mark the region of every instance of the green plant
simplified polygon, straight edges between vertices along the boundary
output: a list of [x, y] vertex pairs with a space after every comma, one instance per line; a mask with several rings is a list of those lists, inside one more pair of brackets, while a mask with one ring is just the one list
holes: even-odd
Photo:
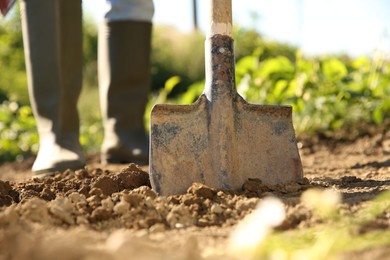
[[[272, 215], [271, 221], [284, 216], [283, 212], [272, 210], [272, 208], [280, 208], [279, 204], [283, 204], [276, 199], [272, 199], [273, 204], [267, 206], [267, 211], [251, 213], [256, 214], [257, 218], [251, 218], [250, 214], [242, 223], [232, 235], [230, 240], [231, 253], [245, 259], [335, 259], [340, 254], [345, 254], [349, 252], [364, 250], [370, 248], [384, 246], [390, 246], [390, 229], [369, 228], [370, 224], [374, 222], [383, 215], [387, 213], [390, 208], [390, 191], [383, 192], [356, 212], [346, 212], [342, 210], [341, 201], [341, 194], [331, 189], [323, 190], [315, 189], [311, 189], [304, 192], [301, 197], [301, 204], [313, 213], [318, 221], [308, 228], [279, 231], [275, 230], [272, 232], [268, 229], [273, 226], [264, 226], [264, 219], [269, 219], [272, 211]], [[260, 230], [254, 233], [253, 230], [256, 226], [259, 229], [265, 228], [267, 232]], [[235, 239], [236, 234], [240, 234], [240, 240]], [[257, 234], [264, 232], [264, 236], [259, 237]], [[257, 239], [257, 243], [253, 243], [253, 238]], [[264, 201], [259, 205], [261, 210]], [[245, 224], [246, 219], [250, 220]]]
[[21, 160], [37, 152], [38, 148], [38, 136], [35, 129], [35, 121], [33, 117], [32, 112], [29, 106], [20, 106], [17, 102], [5, 101], [0, 104], [0, 150], [2, 151], [0, 154], [0, 162], [12, 160]]
[[389, 63], [380, 56], [372, 59], [362, 58], [348, 62], [343, 61], [335, 57], [311, 58], [304, 58], [298, 51], [295, 59], [291, 60], [284, 56], [271, 57], [264, 60], [260, 60], [261, 50], [251, 55], [244, 57], [237, 62], [236, 70], [238, 91], [248, 100], [255, 103], [268, 104], [287, 104], [293, 107], [296, 128], [298, 132], [323, 132], [350, 127], [360, 122], [381, 124], [389, 115], [390, 102], [389, 98], [390, 90]]
[[150, 120], [151, 112], [154, 105], [157, 104], [172, 103], [168, 101], [168, 97], [174, 89], [180, 83], [181, 79], [179, 76], [173, 76], [166, 81], [163, 88], [162, 88], [157, 92], [151, 94], [149, 98], [149, 100], [146, 107], [146, 111], [144, 117], [144, 122], [145, 128], [148, 132], [150, 129], [150, 123], [149, 125]]
[[[277, 249], [282, 250], [286, 246], [285, 254], [290, 258], [298, 257], [308, 259], [328, 259], [333, 258], [339, 253], [363, 250], [367, 248], [390, 245], [390, 230], [373, 229], [365, 231], [365, 227], [386, 212], [390, 206], [390, 191], [384, 191], [378, 196], [357, 212], [353, 213], [342, 213], [339, 208], [340, 203], [333, 203], [333, 206], [329, 205], [329, 211], [332, 214], [321, 214], [317, 215], [322, 219], [322, 225], [321, 223], [311, 228], [304, 230], [292, 232], [278, 232], [274, 233], [272, 238], [261, 247], [264, 249], [257, 252], [261, 255], [266, 255], [273, 254]], [[323, 203], [318, 203], [308, 206], [316, 212], [323, 212]], [[329, 195], [326, 191], [317, 193], [318, 201], [322, 201], [327, 200]], [[294, 241], [287, 244], [282, 241]]]
[[[7, 100], [0, 103], [0, 150], [2, 151], [0, 154], [0, 162], [16, 160], [21, 160], [38, 153], [38, 133], [37, 133], [35, 120], [30, 107], [26, 105], [21, 105], [14, 101]], [[90, 153], [99, 151], [103, 136], [103, 131], [100, 114], [95, 108], [95, 113], [83, 113], [81, 118], [80, 141], [86, 152]], [[90, 107], [94, 106], [89, 102], [95, 102], [97, 94], [90, 90], [82, 95], [82, 97], [86, 102], [85, 106]], [[82, 110], [83, 106], [79, 108]]]
[[0, 24], [0, 89], [4, 96], [0, 100], [1, 102], [7, 99], [16, 100], [22, 104], [25, 105], [29, 104], [27, 88], [27, 80], [25, 72], [25, 68], [22, 35], [20, 18], [18, 12], [12, 11], [10, 14], [9, 18]]

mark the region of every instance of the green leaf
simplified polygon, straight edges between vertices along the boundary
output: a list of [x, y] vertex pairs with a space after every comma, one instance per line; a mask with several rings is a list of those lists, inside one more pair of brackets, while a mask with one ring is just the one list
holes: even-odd
[[250, 74], [256, 69], [258, 62], [258, 56], [251, 55], [241, 58], [236, 64], [236, 74], [240, 75], [241, 76], [246, 74]]
[[331, 59], [323, 62], [322, 66], [322, 70], [326, 78], [332, 81], [338, 81], [345, 77], [348, 73], [346, 66], [339, 60], [335, 58]]
[[373, 115], [373, 119], [376, 124], [379, 125], [383, 122], [384, 118], [384, 115], [381, 107], [378, 107], [374, 110]]
[[273, 97], [278, 101], [281, 102], [283, 101], [284, 93], [285, 95], [284, 91], [287, 87], [288, 85], [288, 81], [286, 80], [281, 80], [277, 81], [272, 93]]
[[170, 78], [165, 82], [164, 90], [165, 88], [166, 94], [172, 93], [171, 92], [178, 83], [180, 83], [181, 79], [179, 76], [174, 76]]
[[353, 68], [358, 70], [362, 70], [361, 72], [365, 71], [369, 71], [370, 61], [365, 57], [359, 57], [359, 58], [353, 61], [351, 65], [352, 65]]
[[187, 91], [182, 95], [179, 98], [178, 103], [181, 104], [190, 104], [197, 100], [197, 99], [201, 94], [203, 91], [205, 82], [202, 81], [202, 82], [195, 83], [191, 85]]
[[279, 56], [277, 57], [268, 59], [262, 62], [259, 69], [259, 74], [264, 78], [269, 78], [274, 80], [283, 79], [291, 79], [295, 70], [294, 66], [293, 65], [290, 60], [283, 56]]

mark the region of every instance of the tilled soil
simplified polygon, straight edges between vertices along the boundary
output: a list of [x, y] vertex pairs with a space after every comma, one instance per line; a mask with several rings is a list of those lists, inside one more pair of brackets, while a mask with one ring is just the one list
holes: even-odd
[[[345, 211], [354, 212], [383, 191], [390, 188], [390, 132], [378, 134], [361, 138], [353, 142], [302, 141], [299, 145], [305, 176], [301, 181], [282, 185], [268, 186], [262, 184], [260, 180], [252, 179], [245, 182], [240, 190], [235, 191], [217, 190], [195, 182], [188, 190], [186, 194], [173, 196], [160, 196], [151, 189], [147, 172], [147, 167], [134, 164], [102, 166], [92, 160], [85, 169], [74, 171], [69, 170], [44, 179], [30, 179], [30, 168], [32, 161], [5, 164], [0, 166], [0, 259], [187, 259], [227, 259], [228, 255], [224, 255], [227, 239], [233, 227], [254, 209], [263, 198], [271, 196], [279, 198], [285, 205], [287, 216], [283, 223], [276, 228], [280, 230], [302, 229], [312, 226], [319, 221], [308, 208], [300, 202], [301, 193], [310, 188], [331, 188], [341, 193], [343, 198], [342, 207]], [[385, 259], [390, 250], [383, 248], [377, 248], [353, 255], [354, 259]], [[390, 210], [370, 225], [370, 229], [390, 229]]]

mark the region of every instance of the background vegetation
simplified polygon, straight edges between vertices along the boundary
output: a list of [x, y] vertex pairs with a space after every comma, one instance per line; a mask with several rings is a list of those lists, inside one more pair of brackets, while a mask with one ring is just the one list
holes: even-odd
[[[264, 40], [260, 34], [253, 29], [235, 27], [236, 69], [237, 88], [240, 94], [250, 102], [265, 104], [288, 104], [294, 108], [294, 125], [298, 134], [321, 134], [332, 135], [336, 130], [343, 129], [355, 137], [358, 124], [371, 125], [380, 125], [390, 117], [390, 61], [383, 53], [374, 52], [371, 58], [364, 57], [352, 58], [341, 56], [306, 57], [295, 47], [280, 43]], [[359, 232], [380, 214], [386, 214], [389, 204], [390, 192], [383, 193], [358, 212], [342, 213], [338, 208], [340, 198], [331, 203], [325, 204], [333, 196], [310, 190], [301, 198], [313, 211], [321, 221], [309, 229], [270, 233], [264, 240], [258, 242], [252, 249], [244, 248], [253, 258], [286, 259], [331, 259], [338, 253], [365, 249], [370, 247], [388, 245], [389, 230], [380, 230], [373, 232]], [[20, 22], [16, 12], [10, 19], [0, 22], [0, 163], [13, 160], [21, 160], [37, 152], [38, 137], [36, 132], [34, 119], [29, 105]], [[150, 109], [154, 103], [165, 102], [187, 104], [193, 102], [203, 92], [204, 82], [204, 35], [200, 33], [183, 34], [173, 28], [156, 26], [153, 35], [152, 80], [152, 91], [145, 117], [145, 125], [147, 125]], [[97, 35], [96, 26], [87, 18], [84, 24], [84, 86], [79, 105], [81, 117], [81, 142], [86, 152], [91, 153], [99, 150], [103, 134], [99, 107], [97, 83]]]
[[[355, 124], [381, 124], [390, 115], [390, 62], [384, 54], [375, 51], [371, 57], [350, 58], [345, 56], [306, 57], [295, 47], [280, 43], [267, 41], [254, 29], [242, 28], [237, 25], [234, 34], [235, 39], [237, 87], [240, 94], [250, 102], [265, 104], [288, 104], [294, 108], [294, 124], [298, 134], [306, 133], [313, 134], [323, 133], [330, 134], [337, 129], [348, 129], [356, 132]], [[0, 22], [0, 151], [0, 161], [21, 159], [37, 152], [37, 136], [28, 98], [20, 20], [17, 11], [10, 19]], [[152, 75], [152, 91], [145, 119], [146, 126], [150, 109], [155, 102], [181, 103], [186, 104], [193, 102], [202, 92], [204, 84], [204, 35], [200, 33], [184, 34], [171, 27], [155, 26], [153, 36]], [[98, 151], [102, 138], [102, 127], [98, 100], [97, 79], [97, 33], [95, 24], [87, 16], [84, 26], [84, 84], [79, 106], [81, 113], [81, 141], [86, 151], [90, 153]]]

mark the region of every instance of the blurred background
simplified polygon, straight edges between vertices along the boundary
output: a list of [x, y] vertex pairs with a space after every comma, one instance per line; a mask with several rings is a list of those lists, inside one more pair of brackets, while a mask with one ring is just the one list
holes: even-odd
[[[382, 48], [390, 52], [390, 2], [385, 0], [345, 0], [341, 1], [333, 0], [277, 0], [271, 1], [235, 0], [233, 4], [234, 22], [245, 27], [254, 28], [266, 38], [292, 44], [300, 48], [307, 54], [313, 55], [331, 53], [346, 54], [354, 56], [365, 55], [370, 55], [374, 48]], [[190, 32], [196, 25], [203, 33], [207, 27], [209, 11], [209, 0], [154, 0], [156, 9], [154, 20], [155, 24], [162, 24], [174, 26], [183, 32]], [[96, 22], [103, 18], [105, 6], [105, 1], [83, 0], [84, 6], [87, 12], [91, 14]], [[196, 18], [197, 23], [194, 23], [194, 6], [197, 7]]]
[[[271, 1], [233, 0], [233, 10], [236, 65], [236, 83], [239, 93], [250, 102], [262, 104], [290, 104], [294, 110], [294, 123], [298, 136], [307, 135], [333, 136], [341, 130], [349, 138], [355, 138], [371, 127], [384, 125], [390, 118], [390, 12], [390, 1], [384, 0], [275, 0]], [[147, 127], [151, 107], [156, 103], [170, 103], [187, 104], [193, 102], [202, 93], [204, 85], [204, 42], [208, 19], [208, 0], [155, 0], [155, 10], [152, 52], [152, 90], [145, 118], [145, 126]], [[37, 136], [28, 98], [20, 20], [17, 5], [6, 18], [0, 21], [0, 162], [23, 159], [37, 152]], [[103, 133], [99, 108], [97, 74], [97, 25], [104, 15], [105, 0], [83, 0], [84, 16], [84, 84], [79, 106], [81, 117], [81, 143], [87, 153], [96, 153], [99, 149]]]

